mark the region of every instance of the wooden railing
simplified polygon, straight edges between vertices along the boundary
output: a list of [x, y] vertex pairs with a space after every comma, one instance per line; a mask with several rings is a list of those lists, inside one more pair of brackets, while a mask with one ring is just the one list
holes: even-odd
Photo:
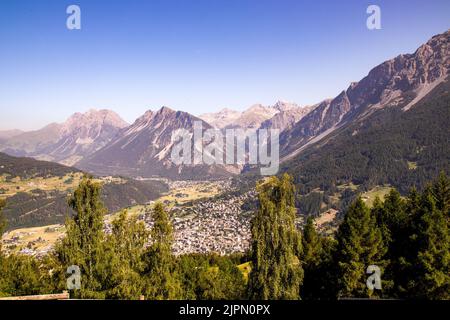
[[8, 297], [0, 298], [0, 300], [66, 300], [70, 298], [69, 294], [67, 291], [63, 291], [63, 293], [57, 294], [37, 295], [24, 296]]
[[[6, 297], [0, 298], [0, 300], [37, 300], [35, 301], [44, 300], [66, 300], [70, 299], [70, 296], [67, 290], [62, 292], [64, 293], [58, 294], [37, 295], [24, 296]], [[145, 300], [145, 295], [141, 295], [138, 300]]]

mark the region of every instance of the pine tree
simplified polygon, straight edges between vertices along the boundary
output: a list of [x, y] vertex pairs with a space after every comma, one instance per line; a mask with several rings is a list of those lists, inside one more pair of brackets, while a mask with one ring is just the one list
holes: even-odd
[[299, 290], [304, 275], [300, 261], [301, 251], [301, 237], [295, 226], [295, 219], [296, 211], [294, 205], [294, 195], [295, 191], [291, 177], [286, 174], [281, 179], [273, 177], [257, 185], [259, 208], [252, 222], [252, 259], [251, 263], [252, 269], [249, 280], [249, 297], [253, 299], [299, 299]]
[[435, 182], [433, 186], [432, 192], [434, 197], [436, 201], [436, 205], [437, 209], [441, 211], [447, 219], [448, 226], [450, 229], [450, 179], [446, 176], [444, 172], [441, 172], [438, 178]]
[[81, 273], [81, 291], [76, 293], [83, 298], [103, 298], [102, 284], [99, 280], [101, 269], [100, 263], [104, 260], [102, 256], [103, 252], [104, 228], [104, 224], [103, 220], [106, 211], [103, 204], [100, 199], [101, 187], [99, 183], [93, 182], [91, 178], [85, 176], [69, 200], [69, 205], [75, 212], [75, 216], [66, 221], [66, 237], [57, 245], [55, 250], [58, 263], [61, 268], [59, 278], [64, 286], [65, 273], [67, 268], [72, 265], [79, 266]]
[[320, 262], [320, 258], [322, 249], [321, 243], [321, 239], [315, 228], [314, 223], [314, 219], [311, 215], [307, 219], [306, 224], [303, 230], [302, 242], [303, 246], [302, 263], [305, 265], [309, 265], [313, 267], [317, 266]]
[[421, 198], [420, 216], [419, 214], [417, 241], [418, 249], [417, 261], [414, 265], [415, 270], [412, 289], [413, 295], [420, 298], [433, 299], [450, 299], [450, 237], [448, 229], [447, 219], [442, 211], [438, 209], [433, 193], [429, 187], [424, 192]]
[[0, 288], [0, 295], [11, 296], [17, 296], [41, 294], [43, 288], [41, 280], [41, 273], [39, 267], [40, 262], [33, 257], [24, 255], [12, 254], [7, 257], [4, 262], [5, 264], [2, 275], [3, 281], [3, 288]]
[[161, 203], [156, 203], [153, 212], [153, 216], [154, 224], [151, 231], [151, 245], [148, 251], [145, 255], [145, 262], [146, 264], [145, 271], [147, 282], [145, 293], [146, 298], [159, 300], [166, 299], [176, 299], [180, 297], [181, 293], [181, 285], [176, 270], [175, 260], [172, 253], [173, 233], [172, 227], [167, 213]]
[[339, 227], [337, 234], [338, 247], [336, 253], [336, 259], [338, 271], [338, 297], [369, 297], [373, 295], [373, 291], [368, 289], [366, 282], [368, 276], [365, 271], [369, 265], [377, 265], [382, 271], [386, 263], [383, 259], [386, 249], [383, 243], [382, 234], [380, 228], [378, 228], [376, 218], [362, 200], [359, 196], [349, 207], [342, 223]]
[[375, 207], [380, 211], [382, 216], [379, 225], [382, 231], [387, 249], [386, 259], [389, 261], [384, 276], [384, 293], [389, 292], [389, 296], [402, 297], [406, 289], [408, 280], [407, 271], [408, 266], [405, 248], [409, 245], [410, 239], [410, 223], [411, 219], [406, 210], [407, 206], [405, 202], [397, 190], [393, 189], [386, 195], [383, 203]]
[[307, 220], [306, 224], [303, 230], [302, 239], [303, 249], [302, 260], [304, 272], [304, 277], [300, 292], [301, 292], [301, 298], [306, 300], [329, 299], [333, 297], [334, 285], [332, 279], [333, 274], [332, 265], [332, 256], [334, 248], [334, 241], [327, 237], [323, 237], [318, 234], [314, 225], [314, 219], [310, 216]]

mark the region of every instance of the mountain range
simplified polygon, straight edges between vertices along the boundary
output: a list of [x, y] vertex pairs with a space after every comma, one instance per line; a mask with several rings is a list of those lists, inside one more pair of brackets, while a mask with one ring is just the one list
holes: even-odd
[[[402, 54], [375, 67], [361, 81], [352, 83], [336, 97], [324, 100], [314, 105], [301, 107], [296, 104], [280, 101], [270, 107], [257, 104], [242, 112], [228, 109], [197, 116], [163, 107], [156, 111], [147, 111], [130, 126], [115, 113], [109, 110], [91, 111], [84, 114], [77, 113], [62, 124], [52, 124], [33, 132], [0, 132], [0, 151], [17, 156], [27, 156], [71, 165], [98, 174], [117, 174], [133, 176], [163, 176], [173, 178], [199, 179], [229, 176], [241, 171], [239, 166], [175, 165], [169, 159], [173, 146], [171, 135], [176, 128], [192, 131], [194, 121], [201, 121], [203, 129], [216, 128], [220, 129], [239, 128], [247, 129], [270, 128], [280, 129], [280, 151], [284, 168], [301, 168], [306, 161], [305, 154], [321, 163], [328, 146], [342, 139], [351, 144], [365, 134], [365, 129], [388, 114], [396, 117], [396, 123], [386, 119], [384, 125], [403, 127], [401, 121], [408, 121], [409, 114], [416, 114], [415, 108], [434, 108], [425, 102], [435, 95], [446, 101], [445, 93], [441, 92], [449, 81], [450, 57], [448, 46], [450, 35], [449, 31], [432, 38], [411, 54]], [[420, 110], [423, 123], [427, 123], [436, 115]], [[444, 103], [443, 116], [447, 124], [449, 106]], [[435, 128], [447, 134], [449, 130], [440, 123]], [[337, 162], [331, 166], [348, 165]], [[415, 132], [419, 137], [425, 133]], [[422, 166], [433, 165], [424, 162]]]
[[172, 110], [168, 107], [163, 107], [156, 112], [149, 110], [131, 125], [119, 131], [116, 135], [105, 147], [81, 160], [75, 165], [84, 170], [101, 174], [115, 174], [146, 177], [155, 176], [163, 176], [175, 179], [180, 178], [191, 179], [196, 177], [209, 178], [228, 176], [232, 173], [225, 166], [191, 165], [175, 165], [171, 160], [171, 152], [174, 144], [171, 140], [173, 132], [178, 129], [187, 129], [192, 130], [195, 121], [201, 122], [203, 130], [212, 129], [211, 125], [196, 117], [185, 112]]
[[42, 160], [52, 161], [68, 165], [73, 165], [85, 156], [98, 150], [107, 144], [116, 134], [121, 129], [129, 125], [114, 112], [109, 110], [92, 110], [85, 113], [75, 113], [63, 123], [52, 123], [39, 130], [15, 134], [1, 142], [0, 140], [0, 151], [15, 156], [27, 156]]

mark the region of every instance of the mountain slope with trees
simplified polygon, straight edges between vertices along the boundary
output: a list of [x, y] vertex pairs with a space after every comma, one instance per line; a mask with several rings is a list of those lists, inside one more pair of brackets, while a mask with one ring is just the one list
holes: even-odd
[[389, 184], [398, 188], [403, 195], [412, 187], [423, 188], [426, 182], [441, 171], [450, 172], [450, 129], [449, 125], [450, 113], [450, 81], [447, 80], [432, 91], [408, 111], [404, 111], [399, 107], [387, 107], [374, 113], [360, 122], [353, 123], [331, 134], [318, 143], [308, 148], [301, 154], [293, 159], [282, 164], [281, 169], [292, 174], [296, 183], [305, 194], [316, 188], [332, 192], [336, 191], [336, 186], [349, 183], [360, 185], [363, 191], [377, 185]]

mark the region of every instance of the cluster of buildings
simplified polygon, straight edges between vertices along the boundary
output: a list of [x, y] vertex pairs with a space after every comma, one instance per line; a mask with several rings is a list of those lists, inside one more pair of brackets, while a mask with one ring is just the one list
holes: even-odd
[[174, 234], [175, 238], [173, 250], [177, 254], [215, 252], [221, 254], [227, 254], [235, 252], [244, 252], [249, 248], [251, 236], [250, 231], [250, 214], [243, 211], [241, 207], [243, 203], [248, 195], [242, 195], [225, 199], [221, 199], [199, 203], [194, 207], [182, 210], [180, 215], [174, 218]]
[[[222, 255], [237, 252], [244, 252], [250, 247], [251, 237], [250, 223], [253, 212], [243, 208], [244, 203], [251, 201], [256, 196], [254, 191], [238, 195], [229, 194], [230, 186], [227, 180], [221, 186], [222, 195], [215, 197], [196, 200], [191, 204], [167, 206], [173, 227], [174, 235], [173, 251], [176, 255], [191, 253], [203, 253], [214, 252]], [[51, 244], [41, 238], [26, 243], [24, 239], [31, 239], [30, 235], [16, 234], [16, 237], [9, 237], [3, 240], [4, 248], [20, 248], [20, 253], [35, 256], [42, 256], [48, 253], [52, 248]], [[140, 220], [144, 222], [147, 228], [151, 229], [153, 225], [152, 212], [153, 205], [149, 203], [143, 207], [138, 216]], [[171, 182], [171, 189], [176, 189], [191, 187], [199, 182], [183, 181]], [[105, 231], [108, 235], [112, 230], [110, 221], [105, 220]], [[48, 228], [47, 232], [57, 232]]]
[[14, 252], [21, 254], [33, 256], [38, 257], [42, 257], [46, 255], [53, 249], [54, 244], [55, 243], [47, 239], [41, 237], [35, 238], [33, 237], [35, 232], [31, 231], [32, 232], [15, 232], [13, 236], [8, 237], [8, 234], [4, 235], [2, 242], [3, 244], [3, 248], [7, 254]]
[[[244, 252], [249, 248], [251, 239], [250, 226], [251, 212], [247, 212], [242, 209], [242, 204], [252, 195], [249, 193], [243, 195], [233, 196], [229, 196], [225, 198], [214, 198], [197, 202], [192, 206], [187, 207], [181, 206], [175, 206], [170, 210], [170, 214], [173, 226], [174, 234], [173, 252], [178, 255], [189, 253], [201, 253], [214, 252], [220, 254], [227, 254], [235, 252]], [[147, 228], [151, 228], [153, 224], [150, 210], [139, 217], [145, 222]]]

